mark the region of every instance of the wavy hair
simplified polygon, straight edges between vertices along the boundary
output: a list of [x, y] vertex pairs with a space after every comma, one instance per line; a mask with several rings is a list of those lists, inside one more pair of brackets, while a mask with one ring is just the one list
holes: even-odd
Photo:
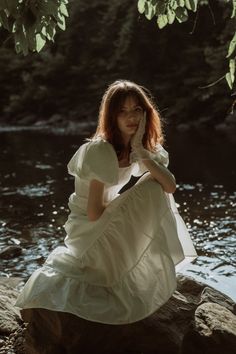
[[158, 143], [163, 143], [164, 137], [163, 138], [161, 117], [149, 91], [144, 87], [130, 81], [124, 80], [118, 80], [111, 84], [105, 92], [102, 99], [99, 112], [98, 126], [92, 140], [99, 138], [103, 138], [113, 145], [119, 159], [123, 157], [126, 152], [127, 154], [127, 148], [125, 147], [118, 127], [117, 120], [118, 115], [127, 97], [133, 97], [146, 113], [146, 129], [143, 138], [143, 146], [150, 151], [153, 151]]

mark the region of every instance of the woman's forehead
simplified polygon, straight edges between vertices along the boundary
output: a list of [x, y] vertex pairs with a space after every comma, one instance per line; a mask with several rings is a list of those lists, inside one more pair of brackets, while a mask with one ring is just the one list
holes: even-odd
[[126, 97], [121, 104], [124, 108], [128, 107], [126, 108], [134, 107], [138, 105], [139, 105], [139, 103], [138, 98], [132, 95], [130, 95]]

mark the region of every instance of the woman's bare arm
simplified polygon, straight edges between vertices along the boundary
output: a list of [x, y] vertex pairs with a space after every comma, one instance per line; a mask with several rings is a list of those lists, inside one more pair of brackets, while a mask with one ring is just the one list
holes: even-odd
[[91, 221], [96, 221], [102, 214], [106, 207], [105, 203], [104, 202], [104, 183], [103, 183], [95, 179], [90, 182], [88, 198], [87, 211], [88, 219]]
[[142, 160], [142, 161], [146, 167], [147, 167], [151, 174], [153, 178], [159, 182], [165, 192], [170, 193], [174, 193], [176, 189], [176, 184], [174, 176], [171, 173], [168, 169], [160, 164], [159, 164], [152, 160], [150, 160], [144, 159], [146, 160]]

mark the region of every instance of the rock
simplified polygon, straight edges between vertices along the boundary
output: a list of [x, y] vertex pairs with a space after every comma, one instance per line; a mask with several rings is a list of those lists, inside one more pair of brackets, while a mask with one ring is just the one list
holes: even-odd
[[17, 124], [22, 125], [30, 125], [34, 124], [37, 120], [37, 119], [36, 115], [30, 114], [32, 115], [27, 115], [17, 121]]
[[47, 121], [47, 124], [51, 125], [59, 123], [63, 123], [64, 119], [62, 116], [62, 115], [55, 113], [57, 114], [53, 114]]
[[18, 278], [0, 278], [0, 334], [1, 338], [0, 345], [0, 354], [25, 354], [24, 347], [24, 335], [25, 325], [21, 319], [19, 309], [14, 306], [17, 297], [19, 293], [18, 287], [22, 284], [22, 279]]
[[236, 347], [236, 328], [235, 303], [230, 298], [216, 290], [183, 275], [179, 275], [177, 289], [167, 303], [156, 312], [144, 320], [125, 325], [110, 325], [97, 323], [85, 320], [71, 314], [41, 309], [26, 309], [21, 311], [24, 323], [19, 315], [19, 310], [14, 305], [22, 279], [14, 278], [0, 278], [0, 333], [2, 341], [0, 341], [0, 354], [60, 354], [64, 353], [73, 354], [87, 353], [106, 354], [191, 354], [233, 354]]
[[201, 353], [214, 354], [232, 354], [236, 349], [236, 316], [230, 311], [224, 307], [215, 303], [208, 302], [201, 305], [196, 309], [194, 322], [190, 331], [185, 336], [183, 342], [183, 349], [182, 354], [197, 354]]
[[0, 285], [0, 334], [7, 335], [9, 335], [16, 330], [19, 326], [20, 314], [19, 309], [17, 309], [14, 305], [19, 292], [16, 289], [9, 285], [5, 282], [1, 282]]
[[218, 304], [228, 309], [235, 314], [236, 314], [236, 304], [232, 302], [233, 301], [229, 298], [225, 297], [225, 295], [220, 292], [216, 292], [213, 288], [207, 287], [205, 287], [202, 292], [201, 297], [201, 303], [209, 302], [213, 302]]
[[25, 336], [24, 334], [25, 330], [25, 326], [23, 322], [21, 326], [8, 337], [6, 339], [2, 348], [0, 348], [0, 354], [25, 354], [25, 344], [24, 346]]
[[47, 121], [45, 120], [37, 120], [34, 124], [34, 126], [38, 127], [42, 127], [47, 126]]
[[[156, 312], [144, 320], [125, 325], [109, 325], [88, 321], [71, 314], [41, 309], [26, 309], [21, 311], [23, 319], [28, 325], [25, 334], [25, 354], [60, 354], [64, 353], [77, 354], [82, 353], [111, 354], [155, 354], [213, 354], [211, 346], [215, 347], [215, 353], [225, 353], [225, 348], [233, 353], [236, 337], [235, 328], [235, 304], [230, 298], [214, 289], [183, 275], [179, 275], [177, 289], [169, 301]], [[197, 345], [198, 352], [192, 348]], [[227, 347], [225, 342], [228, 338]]]
[[20, 246], [12, 245], [10, 246], [8, 246], [1, 250], [0, 251], [0, 258], [3, 259], [8, 259], [18, 257], [22, 252], [22, 248]]

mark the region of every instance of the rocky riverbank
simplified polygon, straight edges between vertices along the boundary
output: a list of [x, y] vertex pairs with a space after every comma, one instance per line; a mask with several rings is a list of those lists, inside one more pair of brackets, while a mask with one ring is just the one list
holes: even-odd
[[14, 305], [16, 298], [18, 295], [19, 291], [23, 284], [22, 280], [19, 278], [5, 278], [1, 277], [0, 280], [0, 354], [25, 354], [24, 345], [24, 337], [25, 325], [21, 318], [20, 311]]
[[236, 305], [230, 298], [214, 289], [183, 275], [178, 275], [178, 288], [167, 303], [158, 311], [146, 319], [132, 324], [111, 326], [87, 321], [70, 314], [49, 311], [40, 309], [22, 311], [23, 321], [18, 309], [13, 306], [22, 283], [21, 279], [13, 278], [9, 279], [5, 278], [0, 278], [0, 354], [51, 354], [74, 353], [126, 354], [130, 353], [135, 354], [201, 354], [205, 353], [210, 354], [232, 354], [236, 347]]
[[[2, 117], [0, 121], [0, 132], [3, 131], [13, 130], [17, 131], [26, 130], [38, 131], [43, 133], [47, 133], [59, 135], [80, 135], [89, 136], [95, 131], [97, 124], [97, 118], [88, 117], [87, 119], [79, 119], [73, 115], [65, 117], [62, 115], [57, 113], [46, 119], [41, 119], [35, 115], [27, 115], [20, 118], [12, 119], [9, 125], [9, 119], [5, 119]], [[179, 133], [197, 133], [201, 136], [207, 137], [212, 134], [220, 136], [227, 141], [236, 144], [236, 113], [234, 112], [228, 114], [220, 123], [216, 124], [214, 122], [214, 118], [210, 117], [202, 117], [195, 121], [189, 121], [182, 123], [178, 123], [168, 122], [168, 128]]]

